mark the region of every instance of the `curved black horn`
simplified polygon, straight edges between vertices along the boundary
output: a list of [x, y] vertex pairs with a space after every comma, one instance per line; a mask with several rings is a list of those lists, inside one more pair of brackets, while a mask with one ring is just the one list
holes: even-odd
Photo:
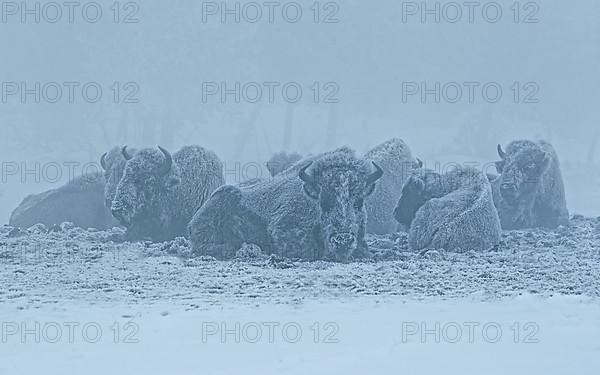
[[306, 163], [300, 168], [298, 175], [301, 180], [307, 183], [313, 183], [315, 182], [313, 177], [307, 174], [306, 171], [313, 163], [314, 162], [310, 161]]
[[500, 157], [503, 159], [505, 158], [506, 154], [502, 148], [502, 147], [499, 143], [497, 146], [497, 150]]
[[159, 150], [164, 154], [166, 160], [164, 164], [159, 170], [159, 174], [163, 176], [167, 174], [171, 170], [172, 164], [172, 157], [170, 153], [165, 149], [160, 146], [158, 146]]
[[107, 155], [106, 151], [101, 157], [100, 161], [101, 167], [105, 170], [107, 170], [106, 160], [105, 160]]
[[123, 156], [126, 160], [130, 160], [132, 157], [127, 151], [127, 145], [125, 145], [124, 147], [123, 145], [121, 152]]
[[384, 174], [384, 172], [382, 168], [378, 166], [375, 162], [372, 162], [372, 163], [376, 169], [376, 171], [371, 174], [367, 177], [367, 185], [369, 185], [375, 182], [381, 178]]

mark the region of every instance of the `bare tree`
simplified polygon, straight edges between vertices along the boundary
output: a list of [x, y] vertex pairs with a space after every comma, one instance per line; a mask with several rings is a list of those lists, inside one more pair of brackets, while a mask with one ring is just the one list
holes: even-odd
[[591, 138], [591, 143], [588, 151], [587, 158], [587, 163], [591, 164], [595, 164], [595, 159], [596, 153], [600, 139], [600, 131], [598, 127], [596, 127], [594, 131], [593, 135]]

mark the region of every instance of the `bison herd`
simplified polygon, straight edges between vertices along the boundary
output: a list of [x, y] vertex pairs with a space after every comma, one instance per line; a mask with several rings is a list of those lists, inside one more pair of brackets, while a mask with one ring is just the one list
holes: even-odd
[[179, 237], [189, 238], [195, 255], [209, 255], [222, 259], [231, 258], [245, 244], [257, 245], [266, 253], [307, 260], [327, 260], [343, 262], [371, 256], [365, 238], [366, 233], [384, 235], [402, 231], [408, 232], [409, 244], [414, 250], [443, 249], [450, 251], [485, 250], [500, 244], [501, 230], [523, 229], [537, 227], [553, 228], [570, 223], [558, 158], [552, 146], [546, 142], [514, 141], [504, 149], [498, 144], [497, 174], [487, 174], [473, 167], [457, 167], [444, 173], [425, 168], [424, 163], [413, 156], [408, 146], [401, 139], [391, 139], [361, 156], [347, 146], [322, 154], [303, 157], [297, 154], [278, 153], [267, 163], [271, 177], [250, 180], [233, 185], [224, 185], [223, 164], [215, 153], [199, 146], [187, 146], [172, 155], [162, 147], [136, 150], [117, 146], [99, 158], [105, 175], [97, 179], [77, 179], [60, 188], [27, 197], [11, 215], [10, 226], [26, 227], [39, 223], [49, 226], [68, 220], [79, 226], [105, 229], [120, 225], [126, 228], [126, 240], [162, 242]]

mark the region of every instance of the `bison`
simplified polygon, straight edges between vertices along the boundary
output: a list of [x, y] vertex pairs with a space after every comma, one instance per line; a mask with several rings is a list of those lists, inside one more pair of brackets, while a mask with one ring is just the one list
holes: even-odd
[[415, 171], [405, 184], [400, 198], [394, 212], [395, 218], [402, 224], [409, 226], [409, 244], [415, 251], [431, 248], [453, 251], [462, 250], [485, 250], [500, 244], [501, 228], [497, 212], [494, 206], [490, 183], [485, 175], [474, 168], [459, 168], [440, 174], [430, 170]]
[[111, 212], [127, 230], [128, 238], [133, 240], [148, 239], [157, 242], [166, 241], [178, 236], [185, 236], [187, 225], [194, 214], [218, 187], [224, 184], [222, 164], [216, 154], [199, 146], [186, 146], [172, 156], [168, 151], [159, 146], [159, 150], [148, 148], [140, 150], [133, 155], [128, 154], [125, 148], [121, 152], [127, 161], [123, 175], [118, 184], [111, 208]]
[[87, 228], [95, 228], [99, 230], [106, 230], [118, 226], [118, 222], [112, 217], [110, 212], [103, 204], [104, 190], [105, 186], [100, 174], [93, 173], [85, 176], [79, 176], [61, 187], [38, 194], [27, 196], [23, 201], [12, 213], [8, 224], [15, 227], [27, 228], [35, 224], [41, 223], [49, 227], [54, 225], [58, 225], [64, 222], [71, 222], [78, 227]]
[[492, 183], [495, 204], [497, 208], [503, 229], [521, 229], [537, 227], [555, 228], [560, 225], [569, 225], [569, 215], [567, 207], [563, 182], [558, 157], [552, 145], [544, 141], [534, 142], [527, 140], [518, 140], [510, 143], [504, 151], [500, 144], [496, 147], [501, 160], [495, 163], [499, 175]]
[[364, 239], [366, 220], [365, 199], [374, 191], [376, 183], [383, 175], [383, 170], [375, 164], [356, 157], [355, 152], [346, 146], [334, 151], [310, 158], [294, 165], [271, 179], [245, 186], [225, 186], [217, 190], [201, 209], [196, 214], [188, 226], [195, 254], [228, 258], [245, 243], [253, 243], [261, 247], [265, 252], [305, 260], [323, 259], [343, 262], [355, 258], [369, 257], [368, 247]]
[[382, 235], [396, 232], [398, 229], [398, 223], [394, 217], [393, 210], [400, 197], [402, 191], [402, 187], [412, 171], [419, 167], [419, 163], [412, 155], [411, 151], [403, 140], [395, 138], [387, 141], [377, 146], [365, 154], [365, 158], [376, 162], [384, 171], [384, 175], [377, 185], [374, 193], [367, 198], [367, 232]]
[[301, 155], [297, 153], [292, 153], [280, 152], [275, 154], [271, 157], [267, 163], [267, 167], [271, 175], [274, 176], [293, 165], [302, 159]]

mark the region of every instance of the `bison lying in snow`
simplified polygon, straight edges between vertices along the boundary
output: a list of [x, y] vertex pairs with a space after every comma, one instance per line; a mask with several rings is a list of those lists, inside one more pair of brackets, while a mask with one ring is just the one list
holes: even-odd
[[542, 141], [537, 143], [525, 140], [510, 142], [505, 152], [499, 144], [498, 151], [501, 160], [495, 164], [500, 175], [492, 182], [495, 202], [503, 229], [519, 229], [537, 227], [555, 228], [559, 225], [569, 225], [569, 217], [565, 196], [565, 192], [561, 173], [558, 158], [554, 149], [549, 143]]
[[409, 234], [409, 243], [413, 249], [418, 250], [433, 248], [451, 250], [484, 250], [492, 247], [500, 243], [501, 229], [497, 212], [494, 206], [490, 183], [484, 174], [472, 168], [458, 168], [442, 175], [435, 172], [426, 170], [416, 171], [408, 180], [403, 188], [401, 197], [394, 212], [395, 217], [401, 223], [410, 227]]
[[216, 154], [198, 146], [186, 146], [172, 156], [169, 152], [159, 146], [160, 151], [152, 149], [141, 149], [132, 156], [123, 149], [123, 156], [127, 161], [122, 178], [118, 184], [111, 209], [112, 213], [127, 230], [128, 238], [133, 239], [148, 239], [159, 242], [172, 239], [177, 236], [185, 236], [187, 225], [194, 214], [217, 187], [224, 183], [221, 163]]
[[109, 210], [105, 208], [103, 204], [104, 184], [100, 175], [91, 174], [86, 176], [79, 177], [58, 188], [47, 191], [43, 193], [28, 196], [23, 201], [11, 214], [9, 225], [16, 227], [27, 228], [37, 223], [41, 223], [47, 226], [59, 225], [63, 222], [71, 222], [75, 225], [84, 228], [95, 228], [101, 230], [109, 229], [119, 224], [111, 215]]
[[366, 219], [365, 199], [374, 191], [376, 181], [382, 177], [383, 171], [376, 164], [357, 158], [351, 149], [345, 147], [297, 164], [271, 179], [241, 187], [225, 186], [217, 190], [201, 209], [196, 214], [189, 225], [190, 237], [197, 255], [210, 255], [228, 259], [244, 243], [253, 243], [260, 246], [265, 252], [308, 260], [325, 259], [339, 261], [368, 256], [368, 248], [364, 239]]
[[[383, 234], [395, 233], [398, 229], [398, 222], [394, 219], [393, 210], [400, 196], [403, 184], [414, 169], [419, 168], [419, 164], [404, 141], [400, 139], [393, 138], [375, 147], [366, 153], [364, 158], [375, 162], [385, 171], [383, 177], [378, 181], [376, 189], [366, 200], [367, 220], [367, 225], [366, 229], [368, 233]], [[272, 176], [282, 172], [299, 161], [301, 157], [297, 153], [288, 154], [283, 151], [274, 155], [267, 164]]]
[[403, 185], [414, 169], [419, 168], [419, 165], [413, 157], [409, 147], [400, 139], [394, 138], [383, 143], [377, 146], [365, 154], [365, 159], [374, 161], [383, 169], [384, 173], [373, 194], [367, 198], [367, 233], [384, 234], [393, 233], [397, 231], [398, 227], [398, 222], [394, 219], [393, 210], [400, 197]]

